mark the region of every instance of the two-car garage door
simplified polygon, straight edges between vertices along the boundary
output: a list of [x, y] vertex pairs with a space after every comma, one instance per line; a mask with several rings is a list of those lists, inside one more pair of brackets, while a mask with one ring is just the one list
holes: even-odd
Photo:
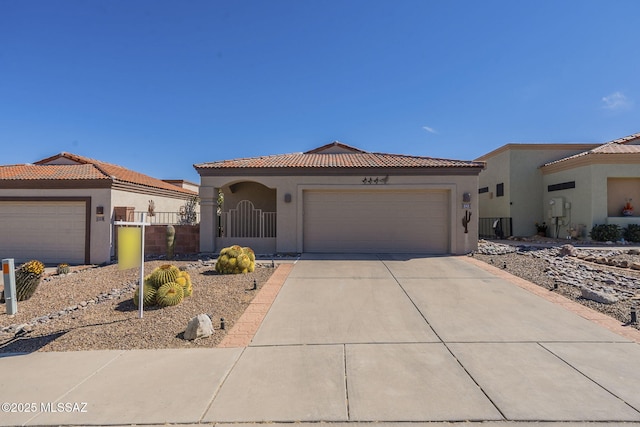
[[308, 252], [330, 252], [409, 253], [414, 252], [440, 254], [449, 252], [450, 227], [449, 204], [449, 192], [425, 190], [421, 191], [376, 190], [366, 191], [325, 191], [316, 190], [303, 192], [303, 251]]
[[14, 258], [17, 263], [32, 259], [37, 259], [48, 264], [59, 263], [81, 264], [85, 263], [87, 202], [83, 200], [74, 201], [42, 200], [31, 201], [3, 200], [0, 204], [0, 257], [5, 258]]

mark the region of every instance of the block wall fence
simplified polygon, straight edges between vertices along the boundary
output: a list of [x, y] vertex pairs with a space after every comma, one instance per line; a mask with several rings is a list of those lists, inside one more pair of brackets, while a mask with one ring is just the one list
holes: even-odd
[[[174, 225], [175, 231], [175, 247], [174, 251], [175, 255], [193, 254], [200, 252], [200, 232], [199, 234], [200, 224], [196, 225]], [[145, 227], [145, 255], [162, 255], [166, 254], [166, 225], [153, 225]]]

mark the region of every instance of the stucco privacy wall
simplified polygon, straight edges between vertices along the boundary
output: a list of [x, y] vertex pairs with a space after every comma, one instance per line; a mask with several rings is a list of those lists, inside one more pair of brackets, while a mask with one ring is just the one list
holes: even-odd
[[[462, 175], [424, 175], [418, 176], [390, 174], [387, 184], [362, 184], [363, 176], [370, 175], [369, 171], [361, 171], [356, 174], [341, 176], [241, 176], [201, 176], [200, 196], [201, 200], [201, 251], [206, 252], [214, 252], [220, 249], [215, 246], [215, 221], [218, 189], [237, 183], [251, 181], [261, 184], [276, 191], [277, 227], [276, 252], [301, 252], [303, 248], [303, 191], [308, 190], [359, 190], [378, 191], [401, 190], [445, 190], [449, 192], [450, 236], [449, 253], [462, 254], [477, 248], [477, 237], [478, 199], [477, 195], [478, 179], [476, 174]], [[471, 221], [468, 228], [468, 233], [464, 233], [462, 222], [465, 212], [462, 204], [464, 192], [471, 193]], [[285, 194], [291, 195], [291, 202], [285, 202]]]
[[111, 233], [111, 223], [107, 214], [102, 222], [95, 214], [97, 206], [104, 206], [106, 214], [110, 211], [108, 208], [111, 203], [110, 189], [105, 188], [103, 189], [2, 189], [1, 197], [30, 198], [49, 198], [72, 197], [91, 197], [90, 218], [89, 217], [90, 226], [90, 263], [101, 263], [110, 261], [110, 247], [103, 242], [109, 241]]
[[[543, 191], [547, 190], [542, 184], [542, 175], [540, 168], [543, 164], [582, 152], [597, 146], [596, 144], [507, 144], [477, 159], [486, 162], [486, 168], [479, 174], [479, 188], [488, 187], [488, 192], [480, 194], [480, 217], [512, 217], [512, 234], [518, 236], [529, 236], [536, 233], [535, 223], [547, 221], [547, 213], [543, 203]], [[504, 184], [504, 197], [496, 197], [496, 186], [499, 182]]]
[[[571, 208], [565, 221], [571, 224], [582, 224], [586, 226], [586, 233], [596, 224], [606, 224], [608, 220], [608, 178], [637, 178], [639, 174], [638, 166], [630, 164], [595, 164], [560, 170], [556, 172], [545, 172], [543, 176], [543, 184], [545, 191], [543, 201], [543, 206], [548, 209], [550, 198], [564, 197], [565, 201], [571, 203]], [[550, 192], [546, 191], [548, 186], [569, 181], [575, 181], [575, 188]], [[620, 200], [620, 209], [625, 201]], [[562, 225], [561, 230], [565, 231], [567, 227]]]

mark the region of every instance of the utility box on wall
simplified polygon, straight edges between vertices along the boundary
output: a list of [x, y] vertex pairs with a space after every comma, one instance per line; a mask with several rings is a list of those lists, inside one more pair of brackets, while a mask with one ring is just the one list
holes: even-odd
[[550, 215], [552, 218], [563, 217], [565, 216], [565, 209], [564, 198], [560, 197], [556, 198], [552, 198], [549, 203], [550, 205], [550, 211], [551, 215]]

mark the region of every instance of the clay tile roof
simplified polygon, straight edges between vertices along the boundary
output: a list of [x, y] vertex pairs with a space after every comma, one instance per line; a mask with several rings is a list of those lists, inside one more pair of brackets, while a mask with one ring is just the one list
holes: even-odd
[[92, 165], [38, 165], [25, 164], [19, 165], [0, 166], [0, 180], [83, 180], [110, 179], [99, 170]]
[[544, 164], [543, 167], [560, 163], [576, 159], [584, 158], [589, 156], [598, 155], [635, 154], [640, 153], [640, 133], [636, 133], [625, 137], [610, 141], [593, 149], [582, 152], [572, 156], [567, 157]]
[[366, 152], [353, 147], [342, 144], [348, 151], [337, 153], [318, 153], [336, 142], [304, 153], [297, 153], [235, 159], [204, 163], [194, 165], [196, 169], [254, 168], [484, 168], [484, 163], [480, 162], [444, 159], [428, 157]]
[[0, 166], [0, 180], [110, 180], [130, 183], [182, 193], [186, 195], [196, 195], [197, 193], [146, 175], [112, 164], [69, 153], [61, 153], [39, 161], [31, 165]]

